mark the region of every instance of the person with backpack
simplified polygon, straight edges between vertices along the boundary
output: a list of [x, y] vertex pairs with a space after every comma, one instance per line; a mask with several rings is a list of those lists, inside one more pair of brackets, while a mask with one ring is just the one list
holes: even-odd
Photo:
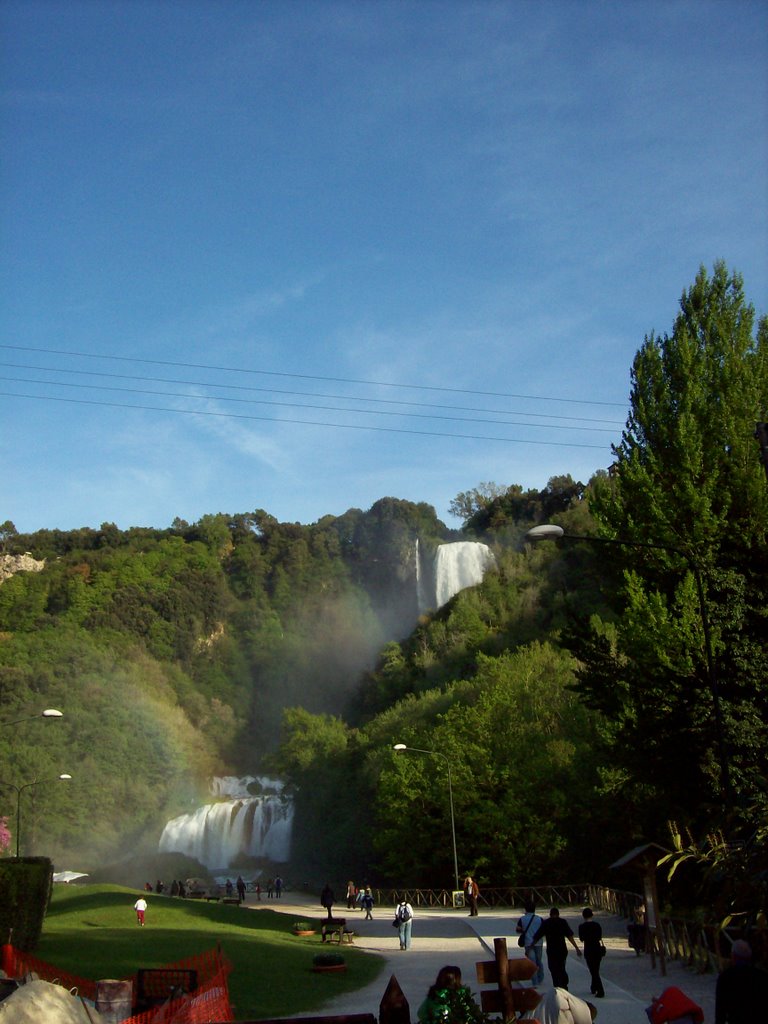
[[394, 924], [398, 929], [400, 945], [401, 950], [409, 949], [411, 945], [411, 936], [413, 916], [413, 909], [410, 903], [404, 899], [398, 905], [396, 909]]

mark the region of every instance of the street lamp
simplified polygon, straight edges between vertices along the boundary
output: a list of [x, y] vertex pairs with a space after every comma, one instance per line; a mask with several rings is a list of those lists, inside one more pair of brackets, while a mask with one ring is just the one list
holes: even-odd
[[403, 743], [398, 743], [393, 746], [394, 751], [409, 751], [422, 753], [442, 758], [446, 763], [448, 774], [448, 780], [450, 811], [452, 842], [455, 880], [455, 889], [459, 891], [459, 881], [456, 838], [454, 808], [452, 785], [452, 780], [450, 760], [442, 752], [409, 746]]
[[39, 718], [50, 719], [58, 719], [63, 717], [63, 712], [57, 709], [49, 708], [33, 715], [27, 716], [21, 719], [10, 722], [0, 722], [0, 725], [5, 726], [13, 726], [26, 721], [34, 720]]
[[606, 538], [594, 536], [567, 534], [560, 526], [553, 524], [544, 524], [528, 530], [523, 539], [531, 541], [550, 540], [566, 540], [664, 551], [679, 554], [685, 559], [695, 579], [701, 620], [702, 624], [708, 680], [712, 697], [717, 739], [720, 756], [722, 786], [726, 800], [731, 805], [733, 798], [730, 776], [730, 769], [724, 730], [716, 666], [712, 648], [707, 606], [700, 568], [688, 551], [674, 546], [658, 543]]
[[73, 777], [67, 773], [63, 773], [52, 779], [45, 779], [39, 780], [19, 786], [14, 784], [0, 781], [0, 785], [13, 789], [17, 795], [16, 818], [16, 857], [19, 858], [20, 854], [20, 838], [21, 816], [21, 795], [23, 791], [32, 787], [48, 782], [63, 780], [69, 780]]

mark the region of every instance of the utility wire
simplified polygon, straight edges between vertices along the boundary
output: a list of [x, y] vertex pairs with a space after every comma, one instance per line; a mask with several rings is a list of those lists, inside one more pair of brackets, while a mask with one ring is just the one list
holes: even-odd
[[137, 362], [152, 365], [168, 366], [248, 374], [257, 374], [267, 376], [402, 389], [459, 394], [481, 395], [485, 397], [510, 398], [561, 403], [626, 408], [626, 403], [595, 401], [520, 394], [403, 383], [397, 383], [360, 379], [292, 373], [240, 367], [216, 366], [216, 365], [122, 356], [13, 345], [0, 345], [0, 349], [33, 352], [91, 359], [101, 359], [124, 362]]
[[[203, 381], [112, 373], [105, 371], [74, 370], [48, 366], [0, 361], [0, 365], [7, 368], [31, 370], [54, 373], [63, 373], [72, 375], [200, 387], [299, 397], [323, 398], [328, 400], [403, 406], [424, 409], [448, 409], [458, 412], [470, 412], [493, 413], [500, 415], [515, 415], [515, 412], [481, 407], [463, 406], [407, 401], [402, 399], [360, 398], [356, 396], [294, 391], [234, 384], [221, 384]], [[569, 423], [585, 423], [606, 424], [615, 429], [621, 429], [624, 425], [616, 421], [598, 418], [525, 411], [517, 414], [539, 419], [548, 419], [565, 420]], [[59, 383], [53, 380], [44, 383]]]
[[366, 425], [347, 424], [318, 421], [218, 412], [207, 410], [188, 410], [175, 408], [103, 402], [92, 400], [22, 394], [10, 392], [0, 392], [0, 396], [27, 399], [112, 408], [130, 409], [157, 412], [167, 412], [186, 415], [304, 425], [426, 436], [529, 444], [543, 446], [562, 447], [591, 448], [606, 451], [607, 446], [587, 443], [550, 441], [433, 431]]
[[502, 425], [527, 426], [539, 429], [574, 430], [608, 433], [614, 434], [614, 430], [606, 427], [573, 427], [562, 424], [547, 424], [531, 423], [519, 420], [505, 420], [486, 418], [455, 416], [433, 413], [422, 413], [375, 409], [348, 409], [336, 406], [326, 406], [307, 403], [295, 403], [271, 401], [265, 399], [239, 398], [225, 396], [193, 395], [137, 388], [123, 388], [105, 385], [50, 381], [33, 378], [8, 377], [0, 375], [0, 380], [14, 382], [38, 384], [49, 386], [114, 392], [205, 401], [225, 402], [252, 405], [263, 405], [282, 408], [321, 410], [350, 413], [354, 415], [401, 417], [438, 420], [453, 422], [471, 422]]

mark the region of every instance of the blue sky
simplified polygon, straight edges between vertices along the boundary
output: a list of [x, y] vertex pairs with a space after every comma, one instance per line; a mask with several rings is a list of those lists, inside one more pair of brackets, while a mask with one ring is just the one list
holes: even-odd
[[763, 2], [332, 2], [4, 0], [0, 13], [3, 53], [0, 69], [0, 365], [0, 520], [11, 519], [20, 531], [85, 526], [169, 526], [173, 519], [263, 508], [280, 520], [309, 522], [390, 496], [433, 504], [447, 524], [450, 499], [483, 481], [539, 487], [559, 473], [582, 479], [607, 466], [626, 417], [631, 362], [646, 333], [670, 331], [682, 290], [719, 258], [744, 275], [747, 296], [763, 314], [768, 275], [768, 10]]

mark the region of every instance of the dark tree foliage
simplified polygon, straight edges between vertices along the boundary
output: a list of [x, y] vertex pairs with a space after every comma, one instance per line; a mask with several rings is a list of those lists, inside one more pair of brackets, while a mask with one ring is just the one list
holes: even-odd
[[[741, 278], [719, 263], [710, 277], [702, 267], [693, 286], [683, 294], [671, 335], [647, 337], [632, 366], [631, 410], [609, 477], [597, 482], [591, 507], [607, 538], [623, 542], [603, 552], [626, 571], [621, 616], [615, 635], [583, 623], [570, 633], [571, 646], [583, 663], [578, 686], [587, 703], [610, 717], [617, 724], [617, 753], [628, 772], [627, 789], [639, 794], [649, 813], [689, 820], [708, 812], [691, 794], [703, 794], [706, 803], [722, 808], [763, 788], [768, 766], [768, 662], [765, 581], [768, 568], [768, 491], [754, 435], [755, 422], [764, 417], [768, 395], [768, 346], [764, 320], [756, 331], [754, 309], [745, 300]], [[711, 629], [712, 673], [708, 666], [705, 624]], [[696, 576], [702, 584], [702, 605]]]

